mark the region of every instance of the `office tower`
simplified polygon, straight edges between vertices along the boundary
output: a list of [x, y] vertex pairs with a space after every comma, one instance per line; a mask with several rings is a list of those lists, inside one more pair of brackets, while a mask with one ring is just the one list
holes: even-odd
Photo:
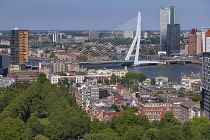
[[197, 43], [196, 47], [197, 45], [196, 54], [196, 55], [199, 54], [203, 53], [202, 52], [202, 43], [201, 32], [196, 32], [197, 39], [196, 43]]
[[188, 54], [191, 55], [196, 55], [197, 47], [197, 34], [196, 36], [197, 29], [192, 29], [191, 34], [189, 34], [188, 39]]
[[99, 39], [99, 32], [97, 31], [89, 31], [89, 40], [98, 39]]
[[168, 24], [167, 27], [167, 43], [166, 52], [167, 56], [171, 56], [169, 55], [176, 53], [180, 53], [180, 24]]
[[58, 33], [57, 32], [53, 32], [52, 36], [53, 34], [53, 42], [57, 42], [58, 37]]
[[210, 30], [208, 30], [205, 34], [205, 42], [206, 48], [206, 52], [210, 52]]
[[2, 59], [2, 55], [0, 55], [0, 75], [3, 75], [3, 70]]
[[170, 6], [169, 8], [165, 7], [161, 7], [160, 10], [160, 47], [161, 51], [166, 51], [167, 35], [167, 25], [170, 24], [174, 24], [175, 22], [175, 18], [174, 13], [175, 11], [174, 6]]
[[146, 30], [143, 34], [144, 39], [145, 38], [148, 38], [149, 36], [149, 34]]
[[124, 38], [134, 38], [134, 31], [132, 30], [128, 30], [124, 31]]
[[210, 31], [210, 27], [202, 27], [202, 42], [203, 52], [207, 52], [206, 49], [206, 33], [209, 29]]
[[202, 69], [203, 83], [202, 96], [202, 100], [201, 107], [203, 112], [203, 116], [208, 117], [206, 118], [210, 119], [210, 79], [209, 75], [210, 71], [209, 66], [210, 68], [210, 52], [204, 52], [203, 55], [203, 64]]
[[11, 31], [10, 42], [11, 50], [10, 59], [10, 63], [13, 64], [23, 64], [29, 60], [28, 51], [29, 46], [28, 43], [28, 30], [18, 30], [18, 28], [15, 28], [15, 29]]

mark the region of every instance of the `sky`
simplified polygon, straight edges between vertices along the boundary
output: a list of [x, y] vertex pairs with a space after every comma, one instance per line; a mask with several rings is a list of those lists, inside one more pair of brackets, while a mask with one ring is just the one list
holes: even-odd
[[159, 18], [160, 17], [159, 13], [160, 7], [169, 7], [169, 5], [175, 5], [175, 23], [181, 24], [181, 30], [189, 30], [193, 28], [201, 29], [201, 27], [210, 27], [210, 0], [0, 0], [0, 30], [10, 30], [16, 27], [20, 29], [33, 30], [110, 30], [114, 29], [137, 16], [138, 11], [140, 11], [142, 15], [142, 23], [146, 31], [147, 30], [159, 30], [160, 23]]

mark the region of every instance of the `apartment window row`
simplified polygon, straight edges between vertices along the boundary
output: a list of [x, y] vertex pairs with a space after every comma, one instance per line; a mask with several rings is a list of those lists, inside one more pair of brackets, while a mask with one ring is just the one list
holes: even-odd
[[156, 114], [161, 114], [161, 112], [146, 112], [145, 114], [147, 115]]

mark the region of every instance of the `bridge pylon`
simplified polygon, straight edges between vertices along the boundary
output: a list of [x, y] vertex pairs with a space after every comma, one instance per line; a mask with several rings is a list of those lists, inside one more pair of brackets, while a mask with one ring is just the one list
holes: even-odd
[[126, 54], [125, 60], [129, 60], [132, 53], [134, 49], [135, 47], [136, 49], [135, 57], [134, 61], [134, 65], [139, 65], [140, 63], [138, 59], [139, 57], [140, 42], [141, 38], [141, 14], [142, 13], [138, 12], [137, 26], [136, 30], [136, 34], [129, 50], [127, 56]]

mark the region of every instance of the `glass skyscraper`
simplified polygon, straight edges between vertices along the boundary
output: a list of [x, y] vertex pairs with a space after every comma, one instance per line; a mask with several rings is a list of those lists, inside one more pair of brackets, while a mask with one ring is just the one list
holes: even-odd
[[174, 14], [175, 10], [174, 6], [170, 6], [169, 8], [167, 7], [161, 7], [160, 10], [160, 50], [162, 51], [166, 51], [167, 45], [167, 25], [170, 24], [174, 24], [175, 22], [175, 18]]

